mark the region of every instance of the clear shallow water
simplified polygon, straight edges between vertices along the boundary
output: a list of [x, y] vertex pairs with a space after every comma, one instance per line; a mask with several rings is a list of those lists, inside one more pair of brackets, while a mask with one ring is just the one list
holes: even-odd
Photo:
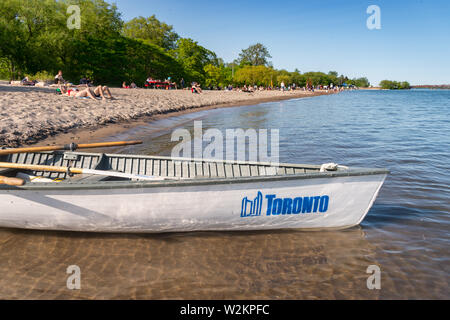
[[[345, 231], [301, 232], [206, 233], [153, 235], [100, 235], [0, 230], [0, 298], [54, 298], [223, 299], [279, 299], [337, 299], [449, 298], [450, 192], [450, 91], [415, 90], [402, 92], [363, 91], [250, 106], [204, 111], [161, 120], [120, 134], [110, 139], [144, 139], [144, 145], [115, 150], [121, 152], [169, 155], [174, 144], [169, 141], [174, 128], [182, 127], [192, 129], [194, 120], [202, 120], [204, 129], [213, 128], [224, 130], [229, 128], [280, 129], [280, 158], [282, 162], [319, 164], [333, 162], [351, 166], [384, 167], [392, 171], [375, 205], [361, 226]], [[82, 291], [71, 292], [66, 289], [66, 267], [72, 264], [80, 265], [82, 272]], [[382, 273], [382, 290], [367, 290], [368, 265], [379, 265]]]

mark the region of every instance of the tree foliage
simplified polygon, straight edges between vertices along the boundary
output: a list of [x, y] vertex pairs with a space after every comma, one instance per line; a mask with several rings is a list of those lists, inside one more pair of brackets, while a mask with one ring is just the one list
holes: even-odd
[[176, 43], [179, 38], [179, 35], [173, 31], [173, 26], [167, 24], [158, 20], [153, 14], [152, 16], [147, 18], [141, 17], [135, 18], [125, 24], [123, 30], [123, 34], [127, 37], [134, 39], [139, 39], [147, 41], [153, 44], [163, 48], [166, 50], [172, 50], [176, 48]]
[[[75, 82], [85, 75], [91, 78], [96, 82], [119, 86], [124, 81], [132, 81], [142, 84], [149, 75], [158, 78], [163, 78], [170, 74], [175, 79], [183, 77], [184, 71], [180, 63], [161, 47], [152, 43], [149, 39], [140, 40], [128, 38], [122, 34], [123, 23], [116, 6], [101, 0], [56, 1], [52, 0], [1, 0], [0, 5], [0, 55], [7, 67], [10, 78], [16, 78], [28, 74], [34, 74], [45, 70], [55, 74], [59, 69], [63, 70], [65, 78]], [[67, 7], [72, 4], [80, 5], [81, 17], [81, 28], [70, 30], [67, 26]]]
[[380, 82], [380, 87], [381, 85], [382, 89], [396, 90], [405, 89], [411, 89], [411, 87], [409, 83], [405, 81], [401, 82], [386, 80], [384, 80]]
[[270, 67], [262, 66], [245, 66], [238, 69], [234, 79], [236, 84], [241, 85], [248, 84], [246, 85], [271, 86], [280, 86], [282, 82], [287, 86], [294, 84], [298, 87], [317, 86], [340, 86], [344, 84], [348, 86], [353, 85], [359, 87], [368, 87], [370, 84], [367, 78], [350, 79], [342, 75], [337, 77], [337, 72], [331, 72], [327, 74], [320, 72], [307, 72], [302, 74], [297, 70], [293, 72], [290, 72], [286, 70], [276, 70]]
[[273, 68], [267, 67], [263, 65], [257, 66], [245, 66], [241, 68], [236, 72], [234, 81], [235, 80], [237, 84], [242, 85], [246, 84], [247, 85], [268, 86], [272, 86], [273, 82], [276, 82], [277, 77], [277, 73]]
[[205, 82], [205, 66], [210, 64], [217, 65], [217, 58], [215, 53], [201, 46], [195, 41], [191, 39], [187, 38], [182, 38], [177, 41], [177, 48], [172, 52], [175, 58], [183, 67], [185, 71], [187, 81], [195, 81], [204, 84]]
[[267, 66], [269, 63], [268, 59], [272, 58], [267, 48], [261, 43], [256, 44], [251, 46], [246, 49], [242, 50], [242, 51], [239, 55], [238, 61], [237, 61], [239, 65], [243, 66], [247, 65], [254, 66]]
[[358, 87], [362, 87], [365, 88], [370, 87], [370, 83], [368, 79], [365, 77], [360, 77], [362, 78], [352, 79], [350, 83]]
[[222, 88], [227, 86], [233, 83], [231, 69], [227, 68], [222, 64], [217, 66], [210, 64], [205, 66], [204, 70], [205, 72], [205, 83], [206, 87], [213, 88]]

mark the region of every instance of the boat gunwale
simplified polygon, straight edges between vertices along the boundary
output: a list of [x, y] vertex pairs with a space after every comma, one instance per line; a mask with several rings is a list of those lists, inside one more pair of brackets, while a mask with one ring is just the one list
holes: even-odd
[[116, 189], [162, 188], [196, 186], [247, 183], [268, 182], [298, 180], [317, 179], [359, 176], [386, 175], [390, 174], [390, 170], [384, 169], [355, 168], [350, 170], [333, 172], [309, 173], [253, 177], [225, 178], [217, 178], [177, 179], [175, 178], [162, 181], [114, 181], [78, 182], [50, 183], [38, 183], [34, 184], [30, 183], [20, 187], [16, 187], [4, 185], [0, 185], [0, 191], [23, 190], [29, 190], [33, 191], [42, 190], [93, 190]]

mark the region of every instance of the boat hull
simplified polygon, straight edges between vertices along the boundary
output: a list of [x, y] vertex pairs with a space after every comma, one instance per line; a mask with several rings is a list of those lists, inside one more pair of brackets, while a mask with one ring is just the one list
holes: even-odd
[[311, 179], [293, 179], [254, 181], [242, 181], [238, 183], [207, 183], [148, 186], [143, 184], [139, 187], [89, 188], [55, 189], [10, 189], [0, 191], [0, 203], [3, 208], [0, 213], [0, 227], [42, 230], [123, 233], [150, 233], [208, 231], [237, 231], [254, 230], [346, 228], [355, 226], [361, 223], [371, 208], [385, 179], [387, 174], [327, 177]]

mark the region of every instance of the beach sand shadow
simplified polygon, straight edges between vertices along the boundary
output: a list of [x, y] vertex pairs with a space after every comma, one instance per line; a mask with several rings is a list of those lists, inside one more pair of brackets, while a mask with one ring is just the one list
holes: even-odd
[[18, 86], [4, 85], [0, 85], [0, 93], [4, 92], [19, 93], [26, 93], [39, 91], [38, 92], [50, 93], [54, 93], [56, 90], [56, 88], [50, 87], [46, 87], [26, 86]]

